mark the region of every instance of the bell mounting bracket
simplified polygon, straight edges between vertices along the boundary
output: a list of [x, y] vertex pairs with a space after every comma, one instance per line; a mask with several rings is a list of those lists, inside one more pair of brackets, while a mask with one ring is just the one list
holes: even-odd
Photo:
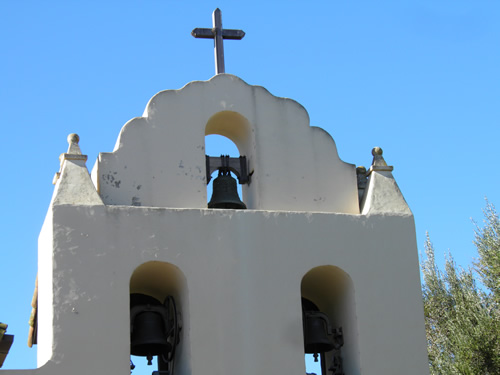
[[231, 157], [228, 155], [222, 155], [219, 157], [214, 157], [206, 155], [206, 166], [207, 186], [210, 181], [212, 173], [217, 170], [230, 171], [234, 173], [237, 176], [239, 184], [250, 184], [250, 175], [248, 172], [248, 166], [246, 156], [235, 157]]

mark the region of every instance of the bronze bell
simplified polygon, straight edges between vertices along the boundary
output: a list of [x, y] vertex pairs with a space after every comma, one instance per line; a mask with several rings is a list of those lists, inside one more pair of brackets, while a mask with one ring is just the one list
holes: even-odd
[[305, 322], [304, 327], [304, 339], [305, 353], [321, 353], [328, 352], [334, 349], [334, 345], [329, 336], [329, 323], [326, 314], [319, 312], [307, 311], [304, 317]]
[[172, 350], [172, 346], [167, 340], [168, 334], [171, 329], [168, 317], [168, 310], [161, 302], [150, 296], [139, 294], [131, 294], [130, 299], [130, 303], [131, 311], [130, 315], [131, 323], [131, 355], [148, 357], [148, 364], [151, 364], [151, 360], [153, 356], [157, 356], [162, 354], [166, 354]]
[[319, 311], [316, 305], [303, 297], [302, 301], [303, 317], [303, 323], [304, 343], [305, 353], [315, 354], [328, 352], [334, 349], [334, 344], [331, 337], [332, 331], [327, 315]]
[[229, 171], [225, 171], [219, 170], [219, 174], [217, 178], [213, 181], [213, 193], [210, 201], [208, 204], [208, 208], [215, 208], [238, 209], [247, 209], [246, 205], [241, 201], [238, 195], [237, 188], [236, 180], [231, 176]]

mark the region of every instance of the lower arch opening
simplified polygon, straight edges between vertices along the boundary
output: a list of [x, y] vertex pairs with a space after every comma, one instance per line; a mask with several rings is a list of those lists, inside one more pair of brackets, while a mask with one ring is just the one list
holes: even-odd
[[131, 373], [135, 374], [152, 372], [153, 358], [157, 359], [155, 366], [161, 374], [165, 370], [172, 375], [183, 371], [186, 356], [188, 324], [183, 317], [187, 315], [187, 292], [185, 276], [178, 267], [170, 263], [157, 261], [151, 261], [141, 265], [134, 270], [130, 280], [130, 350], [131, 358], [130, 363]]
[[354, 288], [351, 278], [345, 271], [338, 267], [330, 265], [316, 267], [307, 272], [302, 279], [301, 288], [304, 337], [304, 350], [306, 354], [306, 373], [329, 374], [335, 375], [340, 374], [350, 375], [359, 374], [358, 337], [354, 298]]

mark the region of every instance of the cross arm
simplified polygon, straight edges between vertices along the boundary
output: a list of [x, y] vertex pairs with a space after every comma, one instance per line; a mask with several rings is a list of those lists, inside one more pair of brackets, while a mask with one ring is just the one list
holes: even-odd
[[203, 28], [196, 28], [192, 30], [191, 35], [196, 38], [209, 38], [213, 39], [214, 37], [213, 29]]
[[229, 29], [223, 29], [222, 31], [222, 35], [224, 39], [229, 39], [240, 40], [245, 36], [245, 32], [241, 30]]
[[[191, 35], [196, 38], [204, 38], [213, 39], [215, 34], [215, 30], [206, 28], [196, 28], [192, 30]], [[223, 39], [227, 39], [240, 40], [245, 36], [245, 32], [241, 30], [229, 29], [222, 29], [222, 35]]]

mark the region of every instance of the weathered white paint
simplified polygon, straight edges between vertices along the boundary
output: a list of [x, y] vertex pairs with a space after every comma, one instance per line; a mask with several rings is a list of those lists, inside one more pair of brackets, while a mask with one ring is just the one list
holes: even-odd
[[408, 215], [412, 215], [410, 210], [392, 174], [393, 167], [387, 165], [382, 155], [382, 149], [376, 147], [371, 151], [374, 156], [372, 165], [368, 171], [368, 179], [367, 190], [361, 202], [362, 212], [363, 215], [390, 213], [396, 215], [401, 214]]
[[[343, 324], [346, 346], [351, 348], [350, 361], [346, 361], [346, 374], [426, 374], [426, 356], [413, 221], [411, 216], [324, 214], [320, 213], [178, 209], [108, 206], [63, 206], [53, 207], [54, 237], [54, 286], [53, 357], [39, 372], [54, 374], [64, 373], [83, 374], [93, 373], [122, 374], [127, 371], [129, 348], [129, 323], [128, 300], [130, 278], [137, 266], [152, 261], [169, 263], [178, 268], [186, 280], [185, 294], [179, 299], [184, 322], [178, 362], [179, 374], [232, 373], [236, 369], [245, 374], [266, 372], [304, 374], [300, 301], [302, 278], [316, 266], [333, 265], [344, 271], [352, 281], [355, 311]], [[47, 350], [45, 340], [40, 336], [38, 348]], [[334, 284], [322, 286], [327, 290], [339, 287]]]
[[[428, 374], [425, 336], [413, 218], [393, 178], [376, 156], [360, 215], [354, 166], [340, 162], [332, 139], [320, 129], [308, 127], [306, 111], [293, 101], [276, 98], [260, 87], [251, 87], [234, 76], [220, 75], [207, 82], [194, 82], [181, 90], [160, 93], [151, 100], [144, 116], [124, 125], [114, 152], [101, 155], [93, 173], [100, 197], [91, 181], [80, 152], [70, 144], [40, 237], [39, 254], [39, 369], [7, 372], [3, 374], [77, 375], [82, 374], [128, 374], [130, 342], [129, 292], [143, 292], [161, 298], [170, 293], [177, 299], [183, 320], [182, 335], [176, 362], [176, 374], [305, 374], [301, 309], [301, 295], [311, 299], [328, 315], [333, 324], [344, 327], [345, 343], [343, 351], [345, 375]], [[245, 197], [249, 210], [206, 210], [203, 138], [211, 132], [229, 136], [249, 159], [254, 175]], [[325, 197], [321, 204], [314, 197]]]
[[[57, 173], [54, 182], [56, 186], [53, 196], [52, 205], [73, 204], [84, 204], [91, 205], [103, 203], [99, 195], [94, 188], [87, 169], [85, 163], [87, 159], [87, 155], [82, 155], [80, 148], [78, 144], [80, 138], [75, 134], [70, 134], [68, 137], [69, 148], [67, 153], [61, 154], [60, 158], [61, 164], [61, 171]], [[59, 175], [64, 174], [65, 178], [61, 179]]]
[[222, 73], [205, 82], [192, 82], [181, 89], [160, 92], [150, 100], [142, 117], [131, 120], [122, 129], [114, 151], [110, 153], [101, 153], [94, 169], [93, 178], [105, 204], [112, 205], [134, 205], [179, 208], [206, 208], [205, 135], [216, 133], [228, 137], [248, 159], [250, 171], [254, 171], [250, 185], [243, 186], [243, 199], [249, 209], [288, 210], [359, 213], [359, 208], [356, 193], [355, 165], [344, 163], [339, 159], [334, 141], [323, 129], [309, 126], [309, 117], [304, 108], [293, 100], [275, 97], [262, 87], [248, 85], [237, 77]]
[[38, 319], [38, 342], [41, 344], [36, 346], [37, 352], [37, 365], [41, 366], [51, 359], [53, 353], [52, 349], [53, 345], [54, 331], [53, 325], [54, 315], [58, 309], [55, 308], [53, 294], [54, 296], [53, 285], [54, 273], [53, 252], [54, 248], [53, 237], [53, 225], [52, 206], [51, 206], [44, 221], [38, 242], [38, 297], [37, 301]]

